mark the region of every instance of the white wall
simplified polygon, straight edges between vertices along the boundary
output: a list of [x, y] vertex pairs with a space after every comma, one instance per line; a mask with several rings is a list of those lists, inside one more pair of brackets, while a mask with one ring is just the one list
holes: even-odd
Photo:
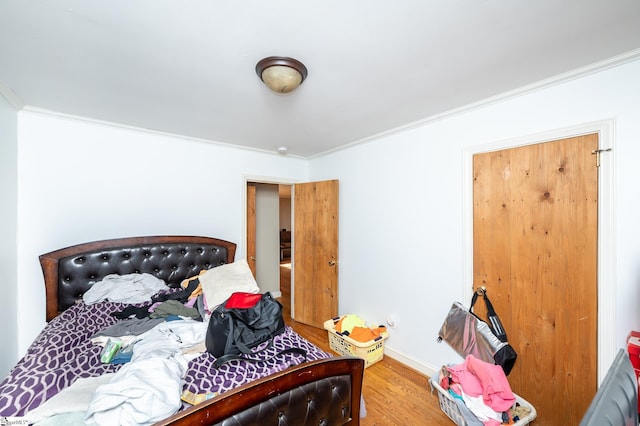
[[[0, 270], [2, 274], [0, 305], [0, 323], [3, 327], [2, 336], [2, 346], [11, 348], [16, 346], [18, 338], [16, 314], [17, 310], [16, 300], [18, 283], [17, 276], [17, 202], [18, 157], [17, 112], [0, 93], [0, 197], [2, 204], [0, 211], [0, 234], [2, 241], [0, 245]], [[14, 351], [3, 349], [0, 353], [0, 378], [8, 374], [10, 369], [17, 360], [19, 355]]]
[[22, 354], [44, 324], [45, 303], [41, 270], [38, 261], [38, 255], [59, 248], [87, 241], [138, 235], [165, 235], [176, 234], [213, 236], [238, 243], [237, 259], [245, 256], [245, 200], [247, 175], [302, 180], [306, 179], [307, 163], [302, 160], [194, 140], [104, 125], [21, 110], [18, 116], [19, 148], [19, 191], [18, 210], [20, 221], [18, 237], [18, 353]]
[[280, 297], [280, 261], [279, 238], [279, 201], [278, 186], [273, 184], [256, 184], [256, 280], [262, 292], [270, 291], [276, 297]]
[[[310, 163], [310, 180], [340, 178], [340, 314], [356, 313], [371, 321], [384, 323], [386, 316], [392, 313], [397, 324], [386, 344], [387, 352], [426, 372], [460, 358], [444, 343], [436, 343], [437, 333], [452, 302], [461, 299], [472, 284], [464, 281], [471, 266], [467, 221], [464, 215], [467, 194], [462, 176], [469, 176], [464, 159], [469, 150], [532, 135], [603, 120], [614, 120], [614, 224], [615, 282], [605, 284], [615, 291], [612, 333], [617, 347], [626, 347], [626, 336], [629, 331], [640, 329], [640, 199], [637, 187], [640, 175], [640, 60], [575, 80], [419, 126], [314, 159]], [[609, 356], [613, 356], [618, 348], [610, 348]]]

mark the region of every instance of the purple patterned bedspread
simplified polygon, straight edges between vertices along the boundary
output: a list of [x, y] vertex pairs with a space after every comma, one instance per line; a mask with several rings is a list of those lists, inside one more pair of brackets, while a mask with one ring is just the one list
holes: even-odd
[[[126, 305], [106, 302], [90, 305], [76, 304], [54, 319], [44, 328], [23, 357], [9, 374], [0, 384], [0, 416], [22, 416], [30, 410], [35, 408], [81, 377], [93, 377], [118, 370], [121, 366], [101, 363], [99, 358], [101, 347], [93, 344], [89, 339], [96, 333], [118, 321], [111, 313], [122, 310]], [[214, 368], [215, 357], [206, 352], [190, 362], [185, 381], [184, 389], [196, 393], [216, 392], [221, 393], [237, 386], [271, 374], [303, 361], [302, 356], [295, 354], [282, 355], [260, 363], [253, 363], [233, 361], [218, 368]], [[297, 347], [307, 351], [307, 360], [323, 359], [333, 356], [315, 346], [287, 327], [285, 332], [275, 338], [273, 346], [261, 353], [261, 358], [269, 358], [286, 348]]]

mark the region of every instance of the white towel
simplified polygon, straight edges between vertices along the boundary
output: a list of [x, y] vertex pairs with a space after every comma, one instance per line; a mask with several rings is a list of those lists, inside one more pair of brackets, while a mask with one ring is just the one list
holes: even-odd
[[150, 301], [153, 295], [162, 290], [168, 290], [169, 288], [164, 281], [148, 273], [138, 274], [137, 273], [124, 275], [112, 274], [105, 276], [102, 280], [95, 283], [92, 286], [83, 296], [83, 301], [87, 304], [91, 304], [103, 301], [119, 302], [132, 304]]
[[[160, 358], [151, 358], [125, 364], [114, 376], [113, 380], [109, 383], [101, 386], [96, 390], [85, 417], [85, 423], [92, 425], [119, 425], [123, 426], [150, 425], [175, 413], [181, 406], [182, 378], [186, 371], [186, 363], [176, 359]], [[177, 358], [181, 357], [180, 353], [176, 354]]]
[[114, 373], [108, 373], [101, 376], [86, 378], [79, 378], [75, 382], [52, 397], [36, 408], [28, 412], [26, 416], [30, 423], [37, 423], [53, 416], [75, 412], [81, 412], [83, 417], [88, 407], [95, 389], [99, 386], [110, 381]]
[[182, 405], [180, 397], [182, 392], [183, 380], [187, 370], [188, 358], [181, 351], [205, 340], [207, 323], [190, 320], [181, 320], [161, 323], [139, 336], [139, 340], [134, 346], [131, 361], [123, 366], [112, 378], [110, 382], [97, 388], [89, 405], [85, 419], [86, 424], [105, 425], [150, 425], [175, 413]]

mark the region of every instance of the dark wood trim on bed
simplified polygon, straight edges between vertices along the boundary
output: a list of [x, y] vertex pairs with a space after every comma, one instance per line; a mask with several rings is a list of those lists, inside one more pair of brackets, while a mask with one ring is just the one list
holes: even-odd
[[262, 378], [233, 389], [157, 423], [153, 426], [226, 425], [260, 424], [266, 426], [285, 424], [319, 424], [331, 426], [340, 425], [359, 425], [361, 396], [364, 371], [364, 360], [353, 357], [336, 357], [301, 364], [267, 377]]
[[[96, 241], [76, 245], [43, 254], [39, 257], [44, 276], [46, 295], [46, 320], [49, 321], [71, 305], [94, 283], [110, 273], [123, 273], [144, 272], [151, 273], [167, 281], [168, 285], [179, 285], [180, 281], [196, 274], [201, 270], [233, 262], [235, 257], [236, 244], [231, 242], [214, 238], [198, 236], [143, 236]], [[183, 256], [193, 256], [194, 260], [185, 267]], [[62, 271], [68, 264], [71, 271]]]

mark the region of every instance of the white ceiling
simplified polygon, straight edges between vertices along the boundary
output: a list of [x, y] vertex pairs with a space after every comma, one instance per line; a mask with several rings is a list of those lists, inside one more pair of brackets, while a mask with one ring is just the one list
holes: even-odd
[[[270, 151], [286, 145], [291, 156], [310, 157], [387, 131], [418, 122], [605, 60], [640, 49], [640, 0], [255, 0], [0, 0], [0, 89], [15, 105]], [[298, 90], [286, 95], [271, 93], [255, 74], [255, 65], [263, 56], [291, 56], [305, 63], [310, 75]]]

